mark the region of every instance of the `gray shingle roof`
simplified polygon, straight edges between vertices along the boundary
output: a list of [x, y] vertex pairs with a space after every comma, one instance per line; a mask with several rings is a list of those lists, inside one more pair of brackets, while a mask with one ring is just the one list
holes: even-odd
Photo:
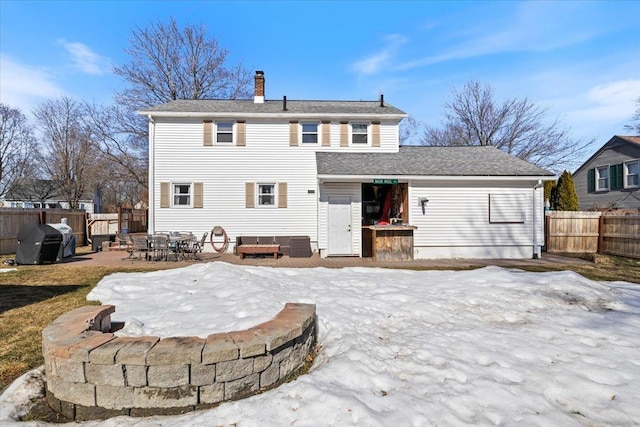
[[405, 112], [385, 102], [385, 106], [381, 107], [379, 101], [339, 101], [287, 100], [287, 111], [283, 110], [283, 100], [267, 100], [263, 103], [256, 103], [252, 100], [177, 100], [142, 110], [141, 113], [209, 113], [214, 114], [235, 113], [258, 114], [315, 114], [319, 115], [328, 114], [358, 115], [362, 114], [373, 115], [406, 115]]
[[414, 146], [400, 147], [399, 153], [359, 153], [317, 152], [316, 156], [318, 175], [338, 175], [399, 176], [405, 175], [410, 176], [555, 176], [552, 172], [547, 171], [527, 162], [509, 155], [493, 147], [485, 146], [447, 147]]

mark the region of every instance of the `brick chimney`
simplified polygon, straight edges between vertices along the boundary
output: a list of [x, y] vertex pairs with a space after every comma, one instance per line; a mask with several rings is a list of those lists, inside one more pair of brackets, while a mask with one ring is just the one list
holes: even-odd
[[264, 72], [262, 71], [256, 71], [255, 78], [255, 86], [254, 99], [254, 103], [264, 103], [265, 97], [265, 90], [264, 83], [265, 85]]

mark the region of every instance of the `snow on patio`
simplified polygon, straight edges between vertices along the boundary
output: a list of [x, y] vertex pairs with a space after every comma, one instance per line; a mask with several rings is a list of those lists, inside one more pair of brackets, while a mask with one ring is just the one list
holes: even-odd
[[[309, 373], [274, 390], [244, 400], [222, 404], [216, 409], [169, 417], [137, 418], [121, 417], [85, 425], [123, 426], [194, 425], [279, 426], [355, 425], [359, 426], [422, 425], [637, 425], [640, 415], [640, 286], [626, 283], [594, 282], [572, 272], [535, 273], [492, 267], [469, 271], [415, 271], [357, 268], [333, 269], [283, 269], [212, 263], [150, 273], [119, 273], [104, 278], [87, 297], [117, 307], [112, 320], [127, 323], [121, 334], [170, 336], [193, 335], [204, 337], [211, 333], [248, 328], [272, 317], [288, 302], [317, 303], [318, 340], [322, 348]], [[15, 383], [0, 399], [0, 425], [27, 404], [38, 370]]]

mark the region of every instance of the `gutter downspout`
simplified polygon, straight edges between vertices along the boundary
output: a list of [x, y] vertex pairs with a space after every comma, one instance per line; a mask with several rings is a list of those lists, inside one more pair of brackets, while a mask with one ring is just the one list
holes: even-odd
[[155, 159], [154, 155], [155, 151], [155, 123], [151, 114], [148, 115], [149, 123], [149, 141], [148, 148], [149, 152], [148, 154], [149, 158], [148, 193], [149, 204], [148, 227], [147, 233], [155, 233]]
[[533, 188], [533, 221], [533, 259], [537, 259], [541, 258], [541, 248], [538, 242], [538, 216], [537, 214], [538, 210], [536, 201], [537, 197], [537, 192], [543, 185], [542, 180], [538, 180], [537, 184]]

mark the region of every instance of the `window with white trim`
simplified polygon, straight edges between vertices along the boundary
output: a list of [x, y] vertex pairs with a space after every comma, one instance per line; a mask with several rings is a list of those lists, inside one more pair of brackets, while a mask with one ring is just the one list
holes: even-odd
[[318, 144], [318, 123], [301, 123], [302, 131], [302, 144]]
[[173, 184], [173, 206], [176, 207], [184, 206], [185, 207], [191, 207], [192, 201], [192, 183], [186, 184]]
[[272, 183], [270, 184], [257, 184], [258, 190], [257, 194], [258, 200], [258, 206], [267, 207], [276, 207], [276, 185]]
[[216, 143], [233, 143], [233, 128], [234, 122], [216, 122]]
[[596, 176], [595, 178], [596, 184], [596, 191], [605, 191], [609, 190], [609, 166], [601, 166], [595, 168], [595, 172]]
[[368, 123], [351, 123], [351, 144], [368, 144], [368, 127], [369, 127]]
[[624, 180], [624, 188], [633, 188], [640, 187], [640, 160], [624, 162], [625, 177]]

